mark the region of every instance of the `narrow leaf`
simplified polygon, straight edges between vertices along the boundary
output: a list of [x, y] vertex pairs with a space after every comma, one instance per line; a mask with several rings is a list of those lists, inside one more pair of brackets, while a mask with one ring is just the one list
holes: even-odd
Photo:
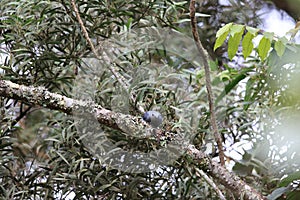
[[254, 35], [249, 32], [247, 32], [243, 39], [242, 43], [243, 51], [243, 55], [245, 59], [250, 55], [253, 49], [253, 45], [252, 41], [254, 37]]
[[246, 75], [245, 74], [241, 74], [227, 84], [225, 87], [225, 88], [217, 98], [215, 103], [218, 104], [218, 102], [230, 92], [239, 82], [245, 78], [246, 78]]
[[186, 19], [182, 19], [175, 22], [176, 23], [180, 24], [186, 22], [190, 22], [190, 19], [188, 18]]
[[260, 57], [262, 61], [266, 59], [268, 53], [271, 47], [271, 42], [268, 38], [264, 37], [260, 40], [258, 47], [258, 51], [259, 57]]
[[127, 23], [125, 25], [128, 31], [131, 27], [132, 25], [133, 18], [130, 17], [127, 21]]
[[251, 101], [253, 98], [252, 92], [253, 90], [253, 84], [255, 83], [254, 79], [250, 77], [246, 84], [246, 89], [244, 99], [244, 110], [247, 110], [249, 108]]
[[206, 14], [202, 13], [195, 13], [195, 16], [198, 17], [210, 17], [211, 15]]
[[222, 92], [217, 98], [215, 102], [217, 105], [219, 101], [226, 95], [242, 80], [247, 77], [246, 74], [248, 69], [244, 72], [243, 72], [235, 77], [234, 79], [227, 84]]
[[290, 187], [281, 187], [276, 189], [272, 192], [272, 193], [267, 196], [267, 199], [270, 200], [275, 200], [277, 199], [284, 194], [292, 190], [291, 189]]
[[295, 180], [296, 180], [300, 179], [300, 171], [296, 172], [293, 173], [288, 175], [288, 176], [281, 180], [281, 183], [280, 181], [279, 186], [284, 187], [282, 186], [287, 186], [292, 182]]

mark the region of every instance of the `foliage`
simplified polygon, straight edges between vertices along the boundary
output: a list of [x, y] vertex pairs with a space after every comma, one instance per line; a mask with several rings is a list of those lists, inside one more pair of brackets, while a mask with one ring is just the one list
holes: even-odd
[[[218, 31], [216, 35], [217, 39], [213, 49], [215, 50], [220, 47], [224, 42], [228, 34], [230, 33], [230, 37], [228, 41], [228, 55], [231, 61], [236, 54], [238, 50], [239, 45], [246, 28], [246, 32], [242, 42], [242, 48], [243, 46], [242, 52], [245, 60], [250, 55], [254, 47], [253, 42], [259, 31], [259, 29], [237, 24], [230, 23], [227, 24]], [[274, 33], [268, 32], [264, 32], [257, 47], [257, 51], [258, 55], [263, 62], [266, 58], [271, 48], [271, 42], [273, 45], [274, 49], [277, 54], [277, 56], [282, 57], [284, 54], [286, 46], [292, 48], [296, 44], [288, 44], [288, 39], [285, 37], [280, 37], [274, 38]]]
[[[182, 53], [167, 52], [163, 43], [159, 48], [147, 49], [146, 35], [131, 40], [141, 47], [127, 52], [125, 47], [130, 45], [128, 35], [138, 28], [151, 28], [156, 31], [165, 26], [184, 33], [189, 33], [188, 1], [154, 0], [130, 1], [93, 1], [81, 0], [76, 2], [89, 35], [99, 52], [105, 47], [105, 41], [118, 35], [121, 56], [115, 66], [119, 73], [129, 81], [129, 89], [125, 91], [105, 66], [96, 60], [82, 32], [69, 1], [55, 0], [48, 1], [26, 0], [1, 0], [0, 5], [0, 20], [1, 78], [17, 83], [32, 86], [42, 86], [53, 92], [73, 97], [75, 88], [87, 97], [94, 97], [95, 101], [105, 108], [132, 115], [140, 115], [136, 106], [139, 102], [146, 109], [160, 109], [165, 117], [165, 129], [183, 129], [192, 133], [188, 139], [198, 148], [207, 150], [213, 139], [209, 130], [209, 115], [204, 82], [204, 73], [200, 62], [192, 62]], [[299, 62], [295, 55], [299, 55], [299, 46], [282, 37], [256, 29], [259, 19], [254, 11], [261, 5], [256, 1], [231, 1], [231, 6], [222, 5], [215, 1], [204, 1], [197, 14], [202, 21], [200, 32], [202, 41], [209, 53], [216, 61], [210, 63], [212, 71], [214, 93], [216, 98], [219, 127], [224, 140], [224, 146], [228, 153], [237, 152], [243, 156], [240, 160], [230, 156], [234, 171], [266, 195], [270, 194], [276, 188], [281, 190], [271, 197], [274, 199], [289, 191], [288, 196], [297, 195], [299, 174], [296, 170], [299, 166], [299, 153], [289, 152], [282, 153], [278, 141], [291, 146], [290, 141], [283, 140], [275, 129], [281, 125], [278, 121], [284, 120], [289, 111], [299, 110], [299, 99], [297, 82]], [[166, 166], [162, 166], [156, 171], [136, 174], [117, 170], [104, 163], [90, 152], [78, 130], [74, 119], [57, 111], [48, 110], [21, 102], [1, 97], [0, 122], [0, 182], [0, 199], [56, 199], [60, 198], [97, 199], [139, 199], [143, 198], [160, 199], [217, 199], [214, 189], [196, 175], [194, 165], [184, 156]], [[118, 143], [125, 149], [149, 151], [155, 147], [151, 141], [143, 141], [125, 136], [120, 132], [103, 126], [102, 130], [109, 134], [111, 141]], [[243, 61], [234, 67], [228, 59], [233, 60], [236, 55], [245, 57]], [[95, 80], [81, 80], [80, 74], [96, 73]], [[191, 121], [178, 120], [177, 116], [179, 112], [189, 113], [185, 116]], [[188, 51], [190, 46], [174, 41], [179, 46]], [[261, 40], [256, 47], [254, 41], [257, 35], [261, 35]], [[99, 67], [97, 72], [88, 71], [92, 65]], [[246, 143], [251, 150], [236, 147]], [[137, 98], [135, 102], [128, 100], [131, 93]], [[93, 87], [85, 84], [73, 86], [80, 83], [88, 83], [93, 82]], [[126, 99], [118, 99], [119, 94], [125, 94]], [[229, 35], [228, 48], [223, 46]], [[211, 156], [216, 158], [218, 152], [212, 151]], [[288, 165], [284, 159], [289, 160], [293, 165]], [[224, 48], [228, 49], [228, 54], [224, 53]]]
[[[291, 140], [287, 139], [279, 139], [280, 142], [284, 142], [284, 144], [276, 143], [277, 137], [287, 137], [292, 131], [285, 120], [291, 120], [291, 118], [298, 118], [299, 96], [292, 92], [296, 90], [299, 86], [296, 85], [295, 80], [299, 76], [298, 72], [299, 64], [298, 55], [300, 50], [299, 45], [291, 41], [296, 34], [292, 35], [290, 41], [285, 37], [278, 37], [269, 32], [262, 32], [258, 29], [247, 26], [230, 23], [220, 29], [216, 35], [217, 39], [214, 47], [214, 51], [221, 46], [229, 34], [228, 47], [228, 55], [231, 60], [236, 56], [241, 39], [242, 41], [242, 54], [246, 60], [254, 51], [261, 61], [254, 61], [258, 64], [248, 66], [240, 70], [236, 78], [229, 81], [217, 101], [222, 98], [227, 94], [244, 79], [248, 79], [245, 84], [245, 93], [243, 98], [244, 110], [249, 110], [252, 105], [258, 106], [259, 101], [262, 120], [257, 117], [253, 120], [259, 120], [261, 124], [265, 124], [273, 127], [269, 128], [261, 128], [267, 136], [260, 135], [263, 142], [255, 143], [254, 148], [249, 151], [245, 151], [243, 158], [234, 165], [233, 170], [237, 173], [243, 176], [248, 176], [255, 170], [260, 176], [265, 177], [261, 180], [267, 182], [263, 184], [279, 183], [280, 187], [267, 197], [270, 199], [277, 199], [286, 193], [289, 199], [296, 199], [299, 197], [298, 190], [299, 185], [297, 172], [284, 179], [285, 184], [279, 182], [278, 178], [289, 173], [293, 172], [294, 166], [299, 166], [299, 162], [297, 162], [294, 156], [299, 157], [297, 153], [292, 156], [287, 152], [283, 154], [279, 152], [280, 148], [291, 145]], [[278, 160], [274, 158], [268, 158], [269, 154], [278, 155], [282, 158], [294, 160], [292, 169], [287, 166], [283, 160]], [[259, 32], [261, 34], [260, 40], [255, 49], [253, 44]], [[278, 132], [282, 125], [288, 132]], [[291, 30], [287, 33], [298, 31], [297, 26], [295, 30]], [[250, 59], [244, 63], [251, 63], [254, 62]], [[271, 116], [264, 111], [275, 113]], [[272, 162], [272, 168], [268, 167]], [[268, 135], [271, 138], [267, 139]]]

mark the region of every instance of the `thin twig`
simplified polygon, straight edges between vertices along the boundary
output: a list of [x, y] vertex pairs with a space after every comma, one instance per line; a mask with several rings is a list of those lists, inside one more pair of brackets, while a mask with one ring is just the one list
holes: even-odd
[[204, 68], [205, 72], [206, 82], [206, 87], [208, 95], [209, 106], [210, 112], [211, 125], [212, 129], [218, 148], [219, 152], [219, 156], [221, 165], [224, 165], [225, 163], [223, 147], [222, 143], [222, 139], [219, 133], [216, 120], [216, 116], [214, 106], [214, 101], [212, 89], [211, 85], [210, 70], [208, 62], [209, 59], [206, 52], [201, 43], [197, 30], [197, 22], [195, 16], [195, 0], [191, 0], [190, 5], [190, 15], [192, 30], [193, 36], [200, 56], [203, 61]]
[[[92, 51], [98, 60], [101, 60], [99, 54], [98, 54], [96, 49], [90, 38], [85, 26], [80, 16], [79, 11], [76, 5], [74, 0], [71, 0], [71, 3], [77, 19], [79, 23], [83, 33]], [[115, 77], [121, 86], [122, 86], [125, 91], [128, 91], [128, 86], [125, 80], [111, 65], [107, 65], [107, 66], [110, 71]], [[143, 107], [138, 104], [137, 103], [137, 107], [140, 112], [143, 113], [144, 111]], [[130, 95], [130, 99], [133, 101], [131, 102], [135, 102], [136, 98], [132, 95]], [[111, 62], [110, 60], [110, 64], [114, 64]], [[107, 58], [109, 58], [108, 55]]]
[[[72, 6], [76, 15], [78, 21], [80, 25], [84, 35], [91, 48], [93, 53], [95, 54], [96, 58], [100, 60], [100, 57], [97, 52], [91, 40], [83, 22], [81, 18], [77, 7], [74, 0], [71, 0]], [[108, 67], [112, 74], [116, 77], [117, 81], [121, 84], [123, 88], [127, 89], [127, 85], [126, 84], [123, 80], [123, 77], [122, 77], [116, 72], [114, 68], [109, 65], [108, 66]]]
[[226, 199], [220, 190], [210, 177], [207, 176], [205, 172], [204, 174], [204, 171], [200, 170], [201, 169], [196, 168], [196, 175], [202, 177], [215, 191], [219, 197], [220, 200], [226, 200]]

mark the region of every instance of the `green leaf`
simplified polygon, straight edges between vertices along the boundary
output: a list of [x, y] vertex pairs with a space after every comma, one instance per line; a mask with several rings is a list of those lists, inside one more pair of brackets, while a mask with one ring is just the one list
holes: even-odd
[[127, 23], [125, 25], [128, 31], [130, 28], [131, 28], [133, 20], [134, 19], [130, 17], [127, 21]]
[[225, 70], [221, 72], [219, 76], [220, 80], [224, 81], [225, 80], [230, 80], [231, 79], [229, 70]]
[[230, 36], [228, 43], [228, 56], [231, 61], [232, 59], [235, 55], [238, 49], [242, 36], [243, 32], [241, 32], [243, 31], [239, 32], [235, 34], [233, 35], [235, 36]]
[[238, 85], [238, 83], [247, 77], [248, 73], [249, 72], [253, 71], [253, 68], [249, 67], [250, 68], [245, 68], [240, 71], [239, 74], [238, 74], [231, 78], [233, 80], [231, 81], [227, 84], [222, 92], [217, 98], [215, 102], [216, 104], [227, 94], [237, 85]]
[[263, 62], [264, 59], [265, 60], [269, 51], [271, 46], [271, 42], [268, 38], [264, 37], [260, 40], [258, 47], [258, 52], [259, 56]]
[[218, 32], [216, 34], [216, 39], [217, 37], [214, 47], [214, 51], [222, 45], [227, 37], [228, 34], [231, 26], [232, 26], [233, 23], [228, 23], [230, 24], [226, 24], [225, 26], [218, 30]]
[[228, 32], [233, 24], [234, 23], [230, 23], [228, 24], [227, 24], [218, 30], [216, 34], [216, 38], [218, 38], [225, 33], [229, 33]]
[[243, 39], [242, 43], [243, 51], [243, 55], [245, 59], [250, 55], [253, 49], [253, 45], [252, 41], [255, 35], [251, 34], [253, 33], [247, 32]]
[[259, 29], [247, 26], [246, 25], [246, 30], [252, 34], [252, 35], [256, 36], [257, 32], [258, 34]]
[[235, 34], [242, 34], [244, 30], [245, 26], [244, 25], [240, 25], [237, 24], [233, 25], [230, 29], [230, 34], [233, 38]]
[[285, 50], [285, 46], [282, 41], [278, 40], [277, 42], [276, 40], [274, 47], [278, 56], [280, 57], [284, 54]]
[[244, 103], [245, 103], [243, 108], [245, 109], [243, 110], [247, 110], [249, 108], [251, 101], [253, 98], [252, 92], [253, 90], [253, 86], [255, 82], [253, 78], [250, 77], [246, 84], [246, 89], [244, 99]]
[[214, 51], [221, 46], [224, 42], [229, 32], [229, 31], [225, 32], [224, 34], [217, 38], [217, 39], [214, 46]]
[[283, 38], [279, 38], [275, 43], [274, 47], [278, 56], [280, 57], [284, 54], [286, 46], [286, 44], [288, 41], [286, 37], [281, 37]]
[[272, 41], [274, 36], [274, 33], [272, 32], [266, 32], [262, 35], [265, 35], [263, 36], [267, 38], [271, 41]]

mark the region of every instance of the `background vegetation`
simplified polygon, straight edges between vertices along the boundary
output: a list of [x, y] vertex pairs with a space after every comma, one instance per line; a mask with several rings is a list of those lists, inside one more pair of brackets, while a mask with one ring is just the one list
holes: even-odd
[[[299, 163], [300, 159], [298, 126], [299, 112], [299, 46], [295, 44], [293, 32], [284, 40], [279, 48], [274, 46], [279, 39], [276, 35], [270, 39], [271, 52], [263, 58], [259, 47], [253, 49], [246, 57], [242, 49], [250, 49], [240, 45], [232, 55], [232, 44], [226, 35], [227, 40], [214, 51], [217, 30], [229, 23], [240, 24], [255, 28], [262, 22], [258, 11], [265, 6], [273, 6], [263, 1], [232, 1], [226, 6], [214, 0], [197, 5], [197, 12], [209, 15], [198, 17], [200, 38], [209, 55], [212, 59], [210, 64], [219, 130], [222, 135], [228, 169], [232, 167], [233, 171], [265, 196], [275, 191], [269, 198], [294, 199], [299, 198]], [[218, 199], [213, 187], [198, 177], [195, 172], [196, 168], [185, 156], [180, 157], [173, 165], [163, 166], [157, 171], [145, 173], [130, 173], [116, 170], [102, 163], [91, 154], [82, 142], [73, 118], [63, 113], [12, 99], [1, 97], [0, 120], [0, 199], [63, 199], [67, 198], [84, 199]], [[46, 1], [30, 0], [1, 0], [0, 5], [0, 19], [1, 79], [28, 86], [43, 87], [52, 92], [72, 97], [74, 86], [79, 74], [87, 71], [88, 59], [94, 58], [90, 46], [84, 36], [70, 2], [57, 0]], [[209, 144], [214, 144], [210, 131], [209, 113], [203, 67], [193, 65], [179, 55], [172, 55], [160, 49], [152, 51], [138, 49], [121, 58], [122, 65], [115, 65], [119, 73], [129, 81], [130, 92], [136, 96], [136, 102], [129, 101], [117, 111], [132, 115], [141, 116], [136, 104], [142, 105], [147, 110], [159, 108], [163, 113], [166, 121], [163, 129], [170, 129], [175, 126], [187, 130], [193, 130], [192, 143], [200, 150], [208, 149]], [[96, 47], [100, 48], [105, 40], [134, 29], [149, 27], [160, 29], [166, 27], [174, 29], [186, 35], [191, 36], [188, 5], [188, 1], [151, 0], [129, 1], [79, 0], [76, 4], [88, 33]], [[99, 79], [94, 92], [96, 102], [105, 108], [115, 110], [115, 95], [119, 93], [119, 83], [109, 70], [103, 69], [97, 75]], [[112, 141], [122, 141], [123, 148], [149, 150], [148, 143], [129, 139], [111, 128], [103, 126], [104, 130], [110, 133]], [[176, 117], [176, 109], [198, 109], [197, 123], [181, 124]], [[170, 77], [168, 69], [172, 69], [175, 81], [181, 80], [180, 84], [188, 89], [187, 99], [182, 99], [181, 90], [172, 93], [168, 82], [160, 81]], [[160, 74], [155, 67], [150, 67], [149, 62], [163, 66], [167, 69]], [[209, 153], [213, 158], [218, 159], [218, 151], [214, 148]], [[259, 29], [257, 33], [268, 39], [268, 35]], [[144, 74], [140, 77], [136, 75], [137, 69]], [[226, 187], [218, 186], [225, 192]], [[156, 80], [151, 79], [155, 74]], [[243, 30], [241, 37], [245, 37]]]

